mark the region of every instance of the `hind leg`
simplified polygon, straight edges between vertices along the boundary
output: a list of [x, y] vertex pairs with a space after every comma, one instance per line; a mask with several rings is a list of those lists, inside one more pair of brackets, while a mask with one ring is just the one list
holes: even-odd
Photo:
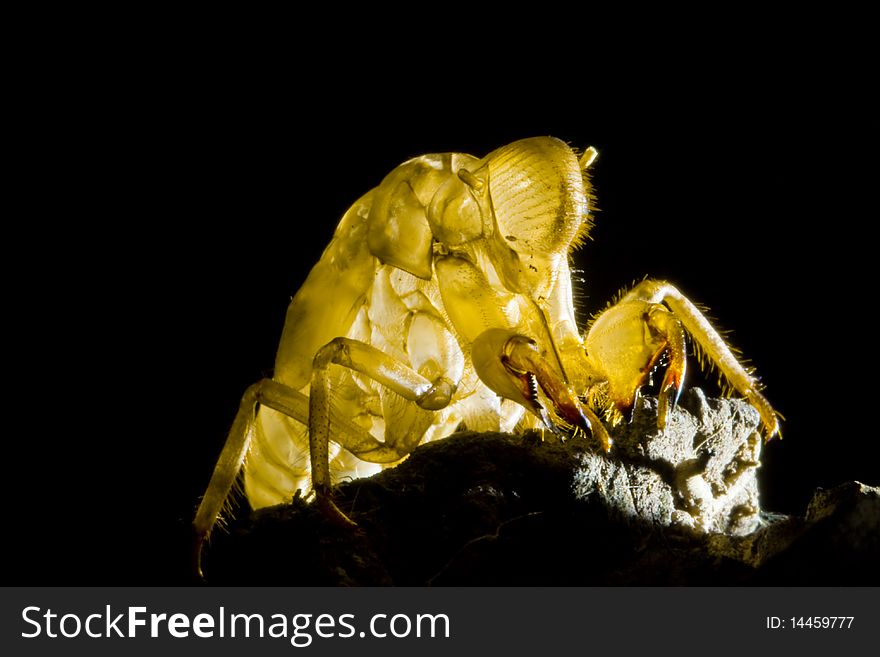
[[[297, 391], [270, 379], [264, 379], [248, 388], [242, 396], [238, 411], [197, 512], [193, 524], [196, 535], [195, 552], [195, 567], [200, 577], [202, 547], [216, 524], [222, 509], [242, 468], [253, 438], [256, 408], [258, 404], [271, 408], [304, 424], [308, 424], [309, 412], [309, 398]], [[335, 435], [348, 437], [343, 444], [350, 450], [364, 452], [363, 458], [376, 462], [392, 462], [402, 457], [396, 450], [387, 450], [384, 445], [348, 419], [330, 410], [328, 420]]]

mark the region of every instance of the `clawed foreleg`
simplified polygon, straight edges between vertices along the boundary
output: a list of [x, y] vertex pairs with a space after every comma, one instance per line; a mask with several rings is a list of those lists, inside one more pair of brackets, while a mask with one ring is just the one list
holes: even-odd
[[[674, 317], [692, 337], [711, 362], [716, 365], [721, 373], [737, 392], [745, 398], [759, 413], [765, 429], [765, 435], [768, 440], [779, 432], [779, 416], [759, 390], [758, 382], [742, 365], [727, 344], [699, 309], [673, 285], [662, 281], [647, 280], [636, 286], [622, 301], [639, 300], [652, 304], [664, 304], [671, 310]], [[670, 342], [670, 351], [674, 361], [675, 351]]]

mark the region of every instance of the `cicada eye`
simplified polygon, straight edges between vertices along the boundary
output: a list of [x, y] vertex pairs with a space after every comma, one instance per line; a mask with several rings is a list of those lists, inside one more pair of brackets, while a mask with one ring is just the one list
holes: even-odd
[[570, 246], [587, 227], [589, 189], [575, 153], [562, 141], [549, 137], [537, 137], [518, 141], [496, 150], [486, 157], [489, 171], [489, 191], [500, 234], [516, 252], [523, 253], [553, 255], [567, 252]]

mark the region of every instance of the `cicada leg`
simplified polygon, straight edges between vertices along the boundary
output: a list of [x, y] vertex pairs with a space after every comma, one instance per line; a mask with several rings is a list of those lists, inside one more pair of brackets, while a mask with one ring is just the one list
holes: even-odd
[[[757, 382], [736, 358], [730, 348], [698, 308], [674, 286], [664, 281], [646, 280], [639, 284], [622, 299], [621, 303], [633, 300], [644, 301], [651, 304], [665, 304], [684, 328], [693, 338], [711, 362], [717, 366], [722, 374], [737, 392], [745, 398], [759, 413], [765, 428], [765, 434], [767, 441], [779, 432], [779, 417], [768, 401], [759, 391]], [[673, 322], [658, 313], [655, 317], [667, 328], [673, 327]], [[664, 391], [673, 382], [664, 380]], [[673, 361], [677, 357], [672, 349]], [[680, 341], [676, 338], [670, 345]], [[682, 374], [684, 366], [680, 364]]]
[[[264, 379], [248, 388], [243, 395], [234, 421], [194, 520], [194, 527], [196, 535], [194, 561], [195, 570], [202, 577], [201, 558], [203, 546], [214, 526], [240, 472], [249, 449], [254, 430], [256, 404], [267, 406], [304, 424], [309, 424], [309, 398], [296, 390], [270, 379]], [[348, 449], [357, 454], [364, 454], [367, 460], [378, 463], [398, 461], [402, 456], [395, 450], [389, 449], [356, 424], [334, 412], [330, 411], [328, 421], [335, 437]], [[333, 505], [331, 511], [332, 515], [346, 523], [352, 522]]]
[[[319, 502], [331, 516], [343, 522], [351, 522], [332, 501], [329, 462], [329, 445], [332, 414], [331, 407], [331, 383], [329, 368], [331, 364], [339, 365], [368, 376], [423, 409], [432, 411], [441, 409], [449, 405], [457, 385], [443, 375], [432, 381], [424, 377], [405, 363], [362, 341], [339, 337], [333, 340], [318, 351], [313, 362], [309, 399], [308, 427], [313, 487]], [[334, 433], [333, 439], [361, 459], [376, 463], [393, 462], [406, 456], [410, 446], [391, 446], [377, 440], [361, 429], [358, 433]]]
[[658, 425], [662, 430], [666, 425], [669, 411], [677, 404], [684, 383], [686, 372], [686, 345], [685, 334], [681, 324], [665, 306], [658, 304], [652, 304], [645, 315], [645, 321], [649, 329], [661, 337], [663, 341], [663, 345], [655, 355], [654, 360], [664, 352], [668, 353], [669, 362], [661, 385], [658, 403]]
[[557, 431], [556, 421], [542, 404], [538, 396], [539, 387], [552, 405], [553, 412], [567, 424], [591, 432], [606, 452], [611, 451], [612, 441], [606, 429], [596, 414], [581, 401], [557, 369], [555, 357], [551, 360], [540, 353], [535, 340], [506, 329], [489, 329], [481, 334], [473, 343], [471, 353], [474, 368], [484, 383], [500, 396], [518, 403], [539, 417], [548, 429]]

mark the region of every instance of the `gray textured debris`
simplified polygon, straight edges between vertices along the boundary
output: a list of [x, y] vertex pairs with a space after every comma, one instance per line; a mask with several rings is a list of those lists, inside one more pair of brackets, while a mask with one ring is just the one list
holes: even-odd
[[742, 400], [707, 399], [699, 389], [686, 392], [664, 431], [657, 430], [655, 399], [642, 399], [631, 422], [614, 429], [615, 448], [607, 456], [584, 436], [561, 441], [554, 434], [478, 434], [463, 432], [418, 448], [406, 461], [371, 478], [342, 483], [334, 494], [338, 505], [358, 523], [359, 531], [338, 528], [302, 499], [241, 518], [230, 535], [217, 533], [204, 558], [208, 582], [238, 584], [338, 585], [426, 585], [853, 584], [880, 583], [870, 567], [879, 561], [880, 499], [878, 489], [854, 483], [818, 494], [803, 517], [778, 516], [760, 509], [756, 476], [761, 450], [757, 413]]
[[609, 458], [602, 454], [584, 453], [578, 456], [579, 464], [574, 476], [575, 494], [579, 499], [597, 494], [607, 507], [627, 518], [640, 518], [656, 525], [685, 527], [708, 533], [715, 532], [743, 536], [757, 529], [761, 521], [756, 472], [760, 464], [761, 438], [758, 431], [760, 419], [758, 413], [744, 400], [707, 399], [700, 389], [692, 389], [685, 394], [680, 405], [670, 416], [667, 426], [662, 430], [656, 427], [656, 398], [643, 399], [632, 423], [623, 425], [614, 433], [616, 450]]

